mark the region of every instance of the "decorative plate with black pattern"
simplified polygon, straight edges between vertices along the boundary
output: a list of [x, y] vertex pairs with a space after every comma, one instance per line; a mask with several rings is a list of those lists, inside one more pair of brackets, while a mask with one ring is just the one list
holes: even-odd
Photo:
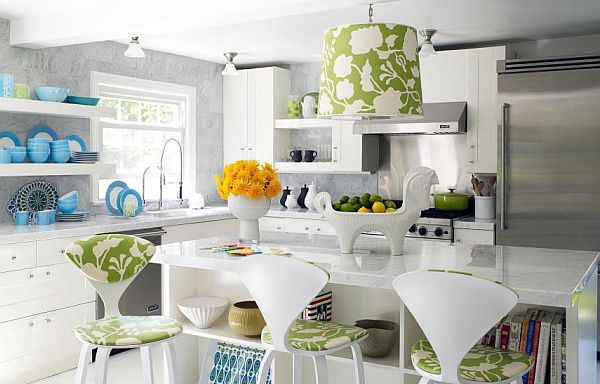
[[57, 206], [57, 202], [59, 197], [58, 190], [53, 184], [43, 180], [37, 180], [26, 184], [19, 189], [11, 198], [8, 203], [7, 208], [8, 212], [12, 215], [14, 215], [16, 211], [28, 211], [32, 214], [37, 211], [46, 210], [56, 210]]

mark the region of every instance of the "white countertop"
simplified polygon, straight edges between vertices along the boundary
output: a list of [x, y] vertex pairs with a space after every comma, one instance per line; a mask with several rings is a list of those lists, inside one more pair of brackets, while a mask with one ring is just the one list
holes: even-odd
[[495, 230], [496, 219], [479, 219], [472, 216], [466, 218], [455, 220], [453, 223], [453, 227], [456, 229], [467, 229], [486, 230], [491, 231]]
[[85, 236], [98, 233], [125, 231], [156, 227], [169, 226], [227, 219], [233, 218], [227, 207], [215, 207], [199, 210], [181, 209], [144, 213], [134, 218], [126, 218], [119, 216], [97, 215], [88, 221], [80, 222], [61, 222], [50, 225], [17, 226], [11, 223], [0, 224], [0, 244], [75, 236]]
[[[391, 256], [386, 241], [380, 237], [362, 236], [356, 242], [354, 255], [340, 255], [336, 237], [331, 236], [271, 233], [262, 233], [262, 243], [267, 246], [290, 248], [294, 257], [317, 263], [330, 272], [330, 283], [390, 289], [393, 278], [409, 271], [432, 268], [466, 271], [484, 277], [503, 282], [519, 292], [521, 303], [566, 307], [571, 306], [574, 294], [591, 278], [596, 276], [598, 257], [598, 252], [559, 250], [498, 246], [470, 245], [465, 244], [455, 245], [418, 239], [407, 239], [403, 256]], [[152, 262], [170, 265], [221, 271], [235, 271], [235, 262], [242, 257], [200, 249], [237, 241], [231, 237], [217, 237], [160, 246]]]
[[307, 209], [297, 208], [299, 209], [289, 209], [279, 206], [272, 206], [265, 216], [267, 217], [290, 218], [308, 219], [312, 219], [325, 220], [322, 215], [315, 211], [310, 211]]

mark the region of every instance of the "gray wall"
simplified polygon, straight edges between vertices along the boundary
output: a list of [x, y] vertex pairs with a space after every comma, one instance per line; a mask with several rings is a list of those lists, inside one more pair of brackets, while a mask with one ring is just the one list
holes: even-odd
[[[126, 46], [111, 42], [106, 42], [33, 50], [9, 46], [9, 21], [0, 19], [0, 72], [14, 73], [15, 82], [28, 84], [32, 90], [37, 85], [48, 85], [68, 87], [74, 95], [89, 95], [90, 79], [90, 70], [193, 86], [197, 87], [197, 119], [196, 123], [197, 153], [196, 159], [197, 180], [196, 187], [197, 191], [216, 199], [212, 175], [219, 172], [222, 167], [222, 88], [221, 65], [159, 52], [146, 51], [146, 59], [133, 59], [122, 56]], [[15, 133], [23, 142], [29, 130], [36, 124], [44, 123], [56, 130], [61, 137], [74, 133], [80, 135], [89, 143], [89, 123], [88, 119], [54, 118], [1, 113], [0, 118], [0, 131], [8, 130]], [[88, 175], [75, 177], [44, 177], [59, 187], [59, 192], [67, 192], [73, 189], [79, 190], [83, 206], [87, 204], [90, 182]], [[0, 222], [12, 221], [4, 207], [9, 198], [24, 183], [39, 178], [8, 178], [0, 176]]]
[[[313, 182], [317, 185], [319, 191], [327, 191], [335, 198], [344, 195], [359, 195], [365, 192], [376, 193], [377, 189], [377, 174], [361, 175], [319, 174], [315, 175], [305, 174], [281, 174], [280, 178], [283, 185], [292, 188], [298, 197], [303, 184]], [[289, 66], [291, 73], [291, 86], [293, 95], [301, 96], [309, 92], [319, 90], [320, 77], [321, 67], [321, 63], [310, 63], [306, 64], [294, 64]], [[323, 137], [323, 142], [330, 141], [330, 137]], [[313, 130], [315, 135], [319, 130]], [[302, 142], [300, 139], [293, 142]]]

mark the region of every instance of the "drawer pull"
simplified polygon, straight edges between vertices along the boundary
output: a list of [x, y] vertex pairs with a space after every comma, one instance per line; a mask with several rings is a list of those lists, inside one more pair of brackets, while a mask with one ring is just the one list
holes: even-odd
[[317, 231], [320, 231], [322, 229], [318, 228], [317, 227]]
[[16, 254], [15, 256], [14, 254], [12, 257], [11, 255], [11, 260], [16, 260], [17, 258]]
[[51, 319], [50, 318], [46, 318], [45, 321], [47, 324], [51, 323]]
[[51, 272], [50, 271], [46, 271], [45, 275], [48, 276], [52, 275], [51, 274]]
[[33, 279], [34, 278], [34, 274], [30, 273], [28, 276], [29, 279]]
[[34, 325], [34, 323], [32, 322], [30, 322], [26, 325], [29, 327], [33, 327]]
[[309, 228], [310, 227], [305, 227], [305, 231], [306, 229], [308, 232]]
[[65, 249], [61, 249], [59, 253], [64, 255], [66, 252], [66, 250]]
[[279, 225], [277, 228], [277, 230], [281, 230], [282, 229]]

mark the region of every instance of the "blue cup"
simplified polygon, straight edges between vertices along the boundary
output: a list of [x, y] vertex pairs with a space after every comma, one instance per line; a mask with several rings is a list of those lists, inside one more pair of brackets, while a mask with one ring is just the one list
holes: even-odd
[[29, 212], [27, 211], [18, 211], [12, 216], [14, 216], [15, 222], [17, 226], [25, 226], [29, 224]]
[[41, 211], [35, 212], [34, 217], [36, 224], [41, 225], [49, 225], [53, 223], [54, 223], [55, 219], [56, 212], [53, 210], [45, 210]]
[[0, 164], [10, 164], [11, 162], [11, 150], [6, 148], [0, 150]]

